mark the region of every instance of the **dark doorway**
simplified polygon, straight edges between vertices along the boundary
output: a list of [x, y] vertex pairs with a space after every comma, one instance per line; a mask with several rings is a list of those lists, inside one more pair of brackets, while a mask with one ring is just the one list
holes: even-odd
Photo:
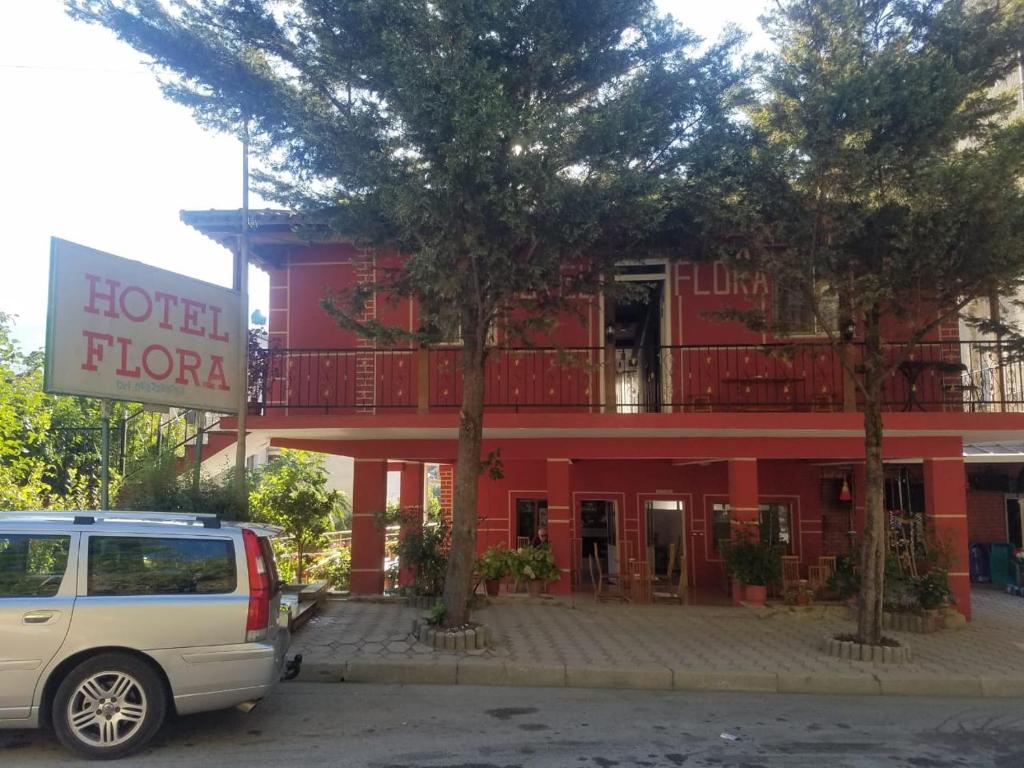
[[618, 413], [659, 412], [662, 406], [661, 335], [662, 324], [663, 280], [656, 281], [631, 283], [631, 296], [616, 301], [613, 321], [616, 362], [616, 400]]
[[1019, 498], [1006, 498], [1007, 540], [1016, 548], [1024, 547], [1024, 536], [1022, 536], [1021, 507]]
[[[521, 498], [516, 500], [516, 528], [517, 546], [526, 545], [533, 541], [539, 527], [547, 525], [547, 501], [543, 499], [531, 499]], [[527, 543], [520, 540], [528, 539]]]
[[614, 502], [601, 500], [585, 500], [580, 504], [580, 527], [581, 545], [584, 565], [596, 553], [603, 573], [618, 573], [616, 525]]

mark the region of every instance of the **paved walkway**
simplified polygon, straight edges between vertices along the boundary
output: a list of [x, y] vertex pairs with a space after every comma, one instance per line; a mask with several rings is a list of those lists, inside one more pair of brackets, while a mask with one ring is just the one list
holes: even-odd
[[743, 608], [655, 605], [597, 604], [585, 596], [570, 601], [506, 596], [472, 614], [474, 619], [491, 627], [495, 639], [492, 649], [459, 653], [434, 652], [409, 635], [413, 619], [423, 612], [394, 603], [334, 600], [294, 638], [293, 651], [304, 655], [304, 678], [328, 680], [546, 685], [585, 687], [659, 688], [834, 693], [879, 693], [973, 696], [1024, 696], [1024, 599], [978, 588], [973, 593], [974, 621], [965, 628], [926, 635], [896, 632], [888, 633], [910, 644], [914, 662], [898, 666], [829, 658], [818, 649], [822, 637], [854, 627], [837, 609], [761, 612]]

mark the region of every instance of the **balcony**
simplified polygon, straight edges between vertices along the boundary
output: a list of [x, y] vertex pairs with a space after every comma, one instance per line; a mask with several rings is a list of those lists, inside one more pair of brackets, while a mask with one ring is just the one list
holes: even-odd
[[[781, 343], [750, 345], [684, 345], [642, 349], [615, 349], [613, 366], [604, 366], [604, 347], [534, 348], [498, 348], [491, 350], [486, 367], [485, 407], [494, 412], [650, 413], [657, 412], [843, 411], [845, 399], [859, 410], [863, 400], [844, 378], [841, 353], [856, 371], [864, 349], [854, 343], [841, 352], [827, 343]], [[250, 359], [250, 400], [253, 413], [278, 414], [283, 412], [332, 414], [386, 412], [442, 412], [457, 409], [461, 402], [461, 350], [457, 347], [421, 349], [267, 349]], [[892, 411], [1024, 412], [1024, 362], [999, 363], [991, 345], [974, 342], [925, 342], [916, 346], [910, 359], [888, 375], [883, 388], [884, 409]], [[898, 353], [894, 345], [885, 351], [891, 357]]]

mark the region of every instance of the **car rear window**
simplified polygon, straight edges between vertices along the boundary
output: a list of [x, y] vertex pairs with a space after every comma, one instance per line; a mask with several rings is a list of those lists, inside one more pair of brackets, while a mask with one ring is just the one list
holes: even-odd
[[57, 594], [67, 567], [70, 537], [57, 535], [15, 534], [0, 533], [0, 597], [52, 597]]
[[113, 536], [90, 536], [88, 548], [88, 594], [94, 596], [134, 595], [207, 594], [231, 593], [236, 589], [234, 547], [230, 540]]

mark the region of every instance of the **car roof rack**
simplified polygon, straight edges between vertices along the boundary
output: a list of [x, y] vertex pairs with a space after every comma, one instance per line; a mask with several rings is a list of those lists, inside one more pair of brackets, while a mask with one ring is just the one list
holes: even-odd
[[10, 518], [32, 519], [71, 522], [75, 525], [90, 525], [100, 522], [162, 522], [195, 525], [213, 529], [220, 528], [222, 523], [216, 514], [208, 513], [137, 512], [125, 510], [107, 510], [103, 511], [87, 510], [73, 511], [8, 511], [0, 512], [0, 516]]

